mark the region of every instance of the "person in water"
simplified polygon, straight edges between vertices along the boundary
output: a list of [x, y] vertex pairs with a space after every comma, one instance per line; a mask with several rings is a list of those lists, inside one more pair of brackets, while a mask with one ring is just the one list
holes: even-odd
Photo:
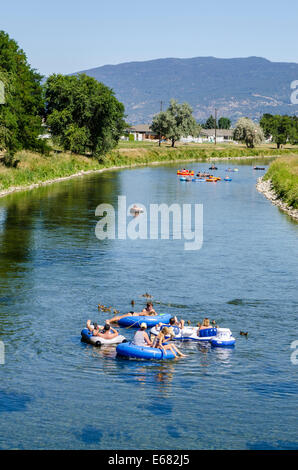
[[157, 315], [156, 311], [154, 310], [152, 302], [148, 302], [146, 306], [147, 307], [143, 309], [142, 312], [130, 312], [123, 315], [118, 315], [108, 320], [108, 322], [113, 323], [115, 323], [119, 321], [119, 320], [128, 316], [146, 316], [153, 315], [151, 316]]
[[141, 322], [140, 328], [141, 329], [137, 330], [132, 341], [132, 344], [136, 346], [146, 347], [151, 346], [153, 344], [149, 338], [149, 337], [146, 331], [147, 327], [147, 325], [144, 321], [142, 324]]
[[118, 336], [118, 332], [108, 324], [107, 322], [102, 330], [100, 330], [100, 326], [96, 326], [98, 327], [93, 331], [93, 336], [98, 336], [102, 338], [108, 339], [112, 339]]
[[182, 319], [178, 320], [176, 316], [175, 317], [171, 317], [169, 321], [169, 323], [171, 327], [173, 326], [177, 326], [181, 329], [183, 329], [185, 324], [185, 321]]
[[88, 318], [86, 325], [87, 329], [91, 332], [93, 332], [95, 328], [94, 323], [89, 319]]
[[165, 337], [171, 335], [171, 331], [169, 327], [163, 327], [162, 329], [156, 337], [154, 341], [153, 346], [155, 348], [162, 349], [160, 350], [167, 352], [165, 351], [169, 350], [173, 353], [175, 357], [179, 356], [182, 357], [186, 357], [186, 355], [182, 354], [180, 350], [173, 344], [168, 344], [164, 345], [163, 343], [170, 340]]
[[198, 330], [198, 331], [204, 329], [211, 328], [210, 321], [208, 318], [204, 318], [203, 322], [200, 326]]

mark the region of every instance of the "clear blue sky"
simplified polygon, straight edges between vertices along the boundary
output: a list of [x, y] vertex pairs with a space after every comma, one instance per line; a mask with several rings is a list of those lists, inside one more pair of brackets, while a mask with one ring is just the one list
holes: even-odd
[[39, 0], [9, 0], [0, 6], [0, 28], [9, 33], [25, 51], [32, 66], [45, 75], [52, 73], [69, 73], [93, 67], [130, 61], [139, 61], [165, 57], [178, 57], [182, 58], [199, 56], [232, 57], [262, 56], [274, 61], [285, 61], [298, 62], [298, 3], [294, 0], [249, 0], [245, 1], [237, 0], [153, 0], [149, 1], [119, 0], [51, 0], [47, 2]]

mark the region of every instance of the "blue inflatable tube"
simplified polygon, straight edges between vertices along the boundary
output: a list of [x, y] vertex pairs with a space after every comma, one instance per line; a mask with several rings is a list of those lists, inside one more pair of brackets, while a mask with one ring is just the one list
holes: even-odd
[[148, 316], [145, 315], [141, 316], [142, 315], [136, 316], [132, 315], [123, 318], [118, 321], [119, 326], [124, 327], [128, 327], [139, 328], [142, 322], [146, 323], [148, 328], [150, 328], [158, 324], [159, 322], [164, 323], [169, 323], [171, 316], [170, 314], [160, 314], [162, 315]]
[[147, 347], [137, 346], [130, 342], [122, 343], [117, 346], [116, 351], [117, 355], [121, 357], [135, 358], [140, 359], [153, 360], [151, 359], [160, 360], [165, 360], [174, 359], [175, 355], [170, 350], [164, 351], [160, 349], [151, 347]]
[[229, 340], [220, 340], [215, 338], [211, 340], [211, 346], [214, 347], [234, 347], [235, 343], [235, 339], [234, 338]]

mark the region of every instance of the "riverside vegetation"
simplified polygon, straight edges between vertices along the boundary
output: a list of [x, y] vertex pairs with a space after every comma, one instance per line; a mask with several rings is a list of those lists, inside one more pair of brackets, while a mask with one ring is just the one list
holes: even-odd
[[280, 199], [290, 207], [298, 210], [298, 156], [292, 156], [290, 157], [283, 157], [276, 160], [270, 165], [269, 169], [264, 177], [265, 182], [270, 180], [272, 188], [278, 198]]

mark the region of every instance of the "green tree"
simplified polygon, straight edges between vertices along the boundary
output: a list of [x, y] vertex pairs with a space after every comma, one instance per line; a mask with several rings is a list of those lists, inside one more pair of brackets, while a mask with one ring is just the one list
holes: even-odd
[[221, 129], [230, 129], [231, 125], [231, 121], [230, 119], [225, 117], [221, 117], [218, 121], [218, 128]]
[[215, 127], [218, 127], [217, 123], [214, 117], [215, 116], [210, 115], [208, 119], [206, 121], [204, 125], [203, 123], [203, 128], [206, 129], [215, 129]]
[[47, 123], [50, 127], [53, 137], [67, 150], [77, 153], [89, 152], [94, 156], [100, 157], [116, 146], [126, 126], [124, 119], [124, 105], [116, 99], [112, 90], [96, 80], [84, 74], [73, 76], [54, 75], [48, 78], [46, 85], [46, 109]]
[[284, 145], [288, 142], [295, 144], [298, 140], [298, 122], [297, 117], [295, 117], [284, 115], [285, 116], [278, 115], [264, 114], [260, 121], [260, 124], [264, 132], [266, 138], [272, 137], [273, 143], [274, 141], [279, 149], [283, 145]]
[[264, 135], [266, 139], [269, 139], [272, 135], [273, 122], [274, 116], [268, 113], [265, 114], [264, 113], [260, 121], [260, 125], [263, 131]]
[[172, 99], [167, 110], [159, 113], [153, 119], [151, 126], [152, 131], [171, 140], [173, 148], [175, 146], [175, 142], [182, 137], [187, 137], [188, 135], [197, 136], [200, 130], [200, 126], [196, 122], [192, 114], [192, 109], [188, 103], [184, 103], [180, 104], [176, 101]]
[[264, 135], [262, 130], [260, 126], [251, 120], [247, 118], [240, 118], [237, 123], [235, 128], [233, 136], [234, 140], [244, 142], [248, 148], [253, 148], [264, 140]]
[[0, 105], [0, 147], [12, 153], [23, 148], [37, 150], [44, 150], [45, 143], [37, 138], [42, 131], [41, 123], [44, 110], [44, 103], [43, 90], [41, 84], [42, 76], [32, 69], [28, 63], [24, 52], [13, 39], [10, 39], [9, 35], [3, 31], [0, 31], [0, 80], [4, 83], [5, 99], [5, 103]]

